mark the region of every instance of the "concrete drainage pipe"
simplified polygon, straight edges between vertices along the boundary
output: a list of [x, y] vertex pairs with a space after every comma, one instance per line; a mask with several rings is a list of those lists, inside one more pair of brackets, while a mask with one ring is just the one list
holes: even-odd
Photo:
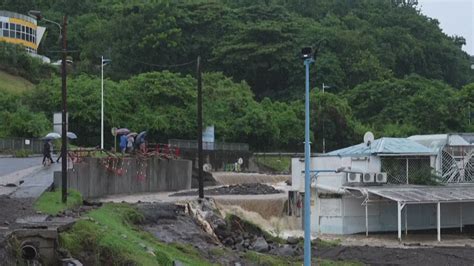
[[36, 247], [33, 245], [29, 243], [26, 243], [21, 246], [21, 250], [22, 258], [26, 260], [33, 260], [37, 259], [39, 255]]

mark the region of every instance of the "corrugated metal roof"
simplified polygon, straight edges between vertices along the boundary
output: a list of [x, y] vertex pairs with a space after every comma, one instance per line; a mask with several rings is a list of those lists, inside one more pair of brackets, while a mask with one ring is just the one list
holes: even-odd
[[423, 145], [428, 148], [437, 153], [446, 145], [453, 146], [469, 146], [474, 145], [474, 134], [470, 133], [453, 133], [449, 134], [443, 134], [421, 135], [416, 135], [408, 137], [408, 139], [416, 142]]
[[381, 138], [373, 141], [369, 147], [364, 143], [337, 150], [327, 153], [327, 155], [332, 156], [340, 156], [344, 157], [349, 156], [357, 156], [380, 155], [428, 155], [435, 154], [432, 150], [414, 141], [410, 140], [406, 138]]
[[446, 186], [413, 186], [371, 187], [345, 187], [346, 189], [357, 190], [371, 194], [402, 203], [426, 203], [449, 202], [474, 202], [474, 185], [470, 184], [462, 184], [464, 185]]
[[412, 140], [418, 143], [423, 145], [428, 148], [437, 153], [447, 144], [448, 140], [448, 134], [434, 134], [430, 135], [416, 135], [408, 137], [408, 139]]

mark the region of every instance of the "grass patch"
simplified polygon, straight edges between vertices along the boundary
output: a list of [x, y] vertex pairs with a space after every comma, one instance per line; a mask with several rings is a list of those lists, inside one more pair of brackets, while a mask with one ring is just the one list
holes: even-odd
[[31, 151], [23, 149], [18, 150], [14, 151], [13, 156], [17, 158], [25, 158], [29, 157], [29, 156], [31, 153]]
[[303, 262], [299, 261], [295, 261], [293, 258], [289, 258], [272, 255], [259, 253], [253, 251], [249, 251], [245, 253], [244, 258], [259, 265], [265, 266], [282, 265], [302, 265]]
[[35, 210], [40, 211], [47, 214], [54, 215], [64, 210], [76, 207], [82, 205], [82, 196], [78, 191], [74, 190], [68, 190], [68, 197], [66, 205], [62, 202], [61, 191], [57, 190], [52, 192], [46, 192], [41, 195], [35, 203], [34, 206]]
[[17, 94], [27, 91], [31, 90], [34, 86], [32, 83], [27, 80], [23, 78], [18, 76], [12, 75], [3, 71], [0, 71], [0, 89], [3, 89], [9, 92]]
[[277, 172], [289, 172], [290, 170], [291, 161], [291, 157], [287, 156], [257, 156], [256, 158], [256, 162]]
[[320, 247], [327, 248], [340, 246], [342, 241], [340, 239], [328, 240], [318, 239], [318, 246]]
[[129, 205], [125, 204], [105, 204], [102, 208], [91, 211], [87, 215], [91, 219], [78, 221], [68, 232], [64, 232], [60, 234], [60, 245], [68, 250], [76, 257], [81, 258], [81, 254], [85, 252], [90, 260], [85, 264], [100, 265], [172, 265], [174, 260], [178, 260], [188, 265], [210, 265], [205, 259], [201, 258], [195, 248], [190, 245], [178, 244], [165, 244], [159, 241], [149, 233], [139, 230], [134, 224], [143, 219], [142, 215], [135, 209]]

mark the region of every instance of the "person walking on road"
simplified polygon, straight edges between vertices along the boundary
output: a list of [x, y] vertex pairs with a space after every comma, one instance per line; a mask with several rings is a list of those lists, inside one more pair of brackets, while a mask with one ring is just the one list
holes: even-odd
[[54, 162], [51, 155], [52, 151], [52, 144], [51, 140], [46, 140], [43, 146], [43, 165], [45, 165], [46, 161], [46, 159], [51, 161], [50, 162], [50, 163], [54, 163]]

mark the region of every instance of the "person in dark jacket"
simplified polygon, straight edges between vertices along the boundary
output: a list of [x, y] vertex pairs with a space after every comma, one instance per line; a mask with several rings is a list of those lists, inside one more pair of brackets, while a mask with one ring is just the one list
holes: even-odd
[[45, 164], [45, 160], [47, 159], [50, 160], [51, 163], [55, 163], [54, 162], [51, 156], [52, 150], [52, 145], [51, 140], [49, 140], [44, 142], [43, 151], [43, 164]]

